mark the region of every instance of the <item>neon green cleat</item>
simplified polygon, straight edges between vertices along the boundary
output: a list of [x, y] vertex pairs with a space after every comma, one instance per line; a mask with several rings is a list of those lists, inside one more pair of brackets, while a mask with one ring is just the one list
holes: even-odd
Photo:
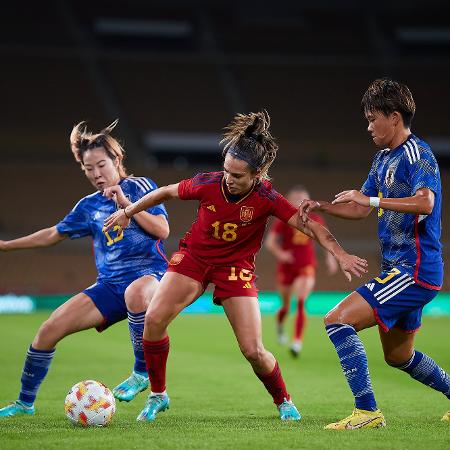
[[329, 424], [323, 428], [325, 429], [340, 430], [348, 429], [349, 430], [364, 428], [378, 428], [386, 426], [385, 418], [380, 410], [372, 411], [368, 411], [356, 408], [351, 415], [337, 422]]
[[113, 389], [113, 393], [114, 397], [120, 401], [124, 401], [128, 402], [134, 399], [137, 394], [147, 389], [149, 385], [149, 381], [148, 377], [139, 374], [133, 371], [130, 377], [125, 380]]
[[445, 421], [450, 422], [450, 411], [447, 411], [446, 415], [445, 413], [441, 420], [445, 422]]
[[25, 405], [19, 400], [18, 400], [0, 409], [0, 417], [10, 417], [20, 415], [35, 415], [35, 410], [34, 405], [30, 406]]

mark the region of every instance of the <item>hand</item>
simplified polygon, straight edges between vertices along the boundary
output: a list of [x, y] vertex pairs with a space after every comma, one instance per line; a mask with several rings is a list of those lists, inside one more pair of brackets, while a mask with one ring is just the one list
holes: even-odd
[[291, 264], [294, 263], [294, 258], [292, 252], [289, 250], [282, 250], [278, 253], [277, 258], [281, 263]]
[[123, 209], [120, 209], [108, 217], [104, 222], [103, 231], [108, 231], [115, 226], [119, 226], [121, 229], [126, 228], [129, 224], [131, 219], [127, 217]]
[[348, 203], [352, 201], [362, 206], [366, 206], [366, 207], [370, 206], [370, 197], [366, 196], [357, 190], [345, 190], [335, 195], [335, 200], [333, 200], [332, 204], [344, 203]]
[[328, 275], [333, 275], [337, 273], [339, 267], [338, 263], [336, 259], [331, 253], [327, 252], [326, 255], [326, 262], [325, 260]]
[[111, 199], [115, 201], [119, 207], [124, 208], [130, 204], [131, 204], [130, 200], [125, 196], [120, 186], [119, 185], [115, 185], [104, 189], [103, 193], [103, 197], [104, 196]]
[[350, 255], [344, 252], [343, 256], [337, 257], [337, 260], [341, 270], [349, 281], [353, 280], [351, 273], [360, 278], [363, 274], [367, 273], [367, 269], [368, 264], [366, 260], [358, 257], [354, 255]]
[[314, 200], [306, 199], [301, 201], [298, 212], [299, 216], [301, 220], [304, 224], [308, 221], [308, 217], [309, 213], [319, 208], [320, 206], [319, 202], [318, 202]]

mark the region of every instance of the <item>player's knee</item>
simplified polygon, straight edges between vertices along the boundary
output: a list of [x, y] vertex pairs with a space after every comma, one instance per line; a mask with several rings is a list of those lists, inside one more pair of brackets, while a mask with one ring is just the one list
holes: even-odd
[[249, 345], [241, 347], [241, 351], [246, 359], [252, 364], [258, 364], [263, 358], [263, 357], [265, 350], [262, 345]]
[[127, 308], [127, 310], [133, 313], [140, 313], [146, 310], [148, 305], [148, 300], [142, 291], [132, 292], [132, 293], [125, 296], [125, 300]]
[[60, 326], [57, 321], [52, 316], [44, 322], [40, 327], [37, 333], [33, 342], [34, 345], [38, 345], [42, 343], [49, 341], [58, 341], [63, 337], [63, 333]]

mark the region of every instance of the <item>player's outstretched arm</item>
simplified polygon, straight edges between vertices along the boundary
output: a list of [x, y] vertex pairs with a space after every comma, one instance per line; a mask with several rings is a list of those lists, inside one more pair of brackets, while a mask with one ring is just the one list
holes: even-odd
[[323, 226], [317, 222], [311, 219], [307, 219], [304, 223], [300, 216], [300, 212], [292, 216], [288, 223], [314, 239], [325, 249], [329, 251], [336, 259], [341, 270], [350, 282], [352, 278], [352, 274], [358, 277], [367, 272], [367, 262], [366, 260], [355, 255], [349, 255], [339, 244], [331, 233]]
[[322, 212], [337, 217], [347, 219], [356, 220], [365, 218], [369, 215], [373, 208], [369, 206], [364, 206], [357, 203], [358, 202], [351, 201], [347, 203], [339, 203], [323, 201], [309, 200], [310, 199], [302, 201], [299, 207], [300, 215], [303, 222], [306, 222], [309, 214], [313, 211]]
[[178, 183], [160, 187], [147, 194], [137, 201], [129, 205], [125, 208], [117, 211], [106, 219], [104, 223], [104, 231], [107, 231], [117, 225], [123, 228], [127, 227], [129, 225], [131, 217], [140, 212], [153, 206], [178, 197]]
[[[168, 222], [165, 216], [161, 214], [159, 215], [153, 215], [144, 210], [134, 215], [135, 220], [140, 226], [144, 230], [148, 233], [160, 239], [167, 239], [170, 230]], [[120, 185], [116, 185], [104, 189], [103, 196], [107, 197], [115, 201], [120, 208], [125, 208], [133, 203], [124, 194]]]
[[332, 206], [344, 206], [350, 203], [356, 203], [362, 207], [369, 207], [373, 205], [387, 210], [391, 210], [403, 213], [420, 214], [431, 214], [434, 206], [434, 195], [433, 191], [427, 188], [422, 188], [417, 190], [414, 196], [399, 198], [374, 198], [366, 196], [359, 191], [355, 190], [346, 190], [337, 194]]
[[9, 251], [44, 247], [48, 247], [56, 244], [66, 238], [66, 236], [61, 234], [57, 231], [56, 226], [40, 230], [32, 234], [19, 238], [13, 240], [7, 241], [0, 240], [0, 251]]

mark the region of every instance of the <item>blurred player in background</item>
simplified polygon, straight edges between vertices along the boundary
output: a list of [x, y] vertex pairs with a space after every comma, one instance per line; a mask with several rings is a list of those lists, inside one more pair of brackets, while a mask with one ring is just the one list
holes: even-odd
[[[303, 346], [303, 338], [306, 322], [305, 301], [314, 288], [317, 262], [315, 252], [314, 243], [309, 236], [279, 220], [275, 220], [268, 234], [266, 241], [266, 247], [277, 259], [277, 288], [283, 303], [276, 315], [278, 340], [280, 344], [286, 344], [288, 339], [284, 329], [284, 323], [289, 313], [291, 296], [293, 292], [297, 300], [297, 310], [294, 325], [293, 339], [289, 349], [294, 357], [298, 356]], [[298, 205], [304, 200], [309, 198], [309, 194], [303, 186], [298, 185], [291, 188], [286, 197], [288, 201], [294, 205]], [[338, 265], [331, 252], [326, 252], [325, 259], [329, 274], [334, 274], [338, 269]], [[322, 216], [312, 213], [309, 218], [325, 226]]]
[[[360, 190], [348, 190], [340, 192], [332, 203], [305, 200], [300, 207], [303, 219], [314, 210], [349, 219], [361, 219], [367, 217], [374, 207], [378, 212], [378, 233], [382, 254], [381, 274], [356, 290], [329, 312], [325, 318], [326, 330], [337, 351], [344, 372], [355, 399], [355, 408], [352, 415], [338, 422], [327, 425], [327, 429], [346, 429], [385, 427], [384, 415], [377, 408], [369, 374], [366, 352], [357, 332], [378, 324], [385, 359], [388, 364], [407, 373], [414, 379], [442, 393], [450, 400], [450, 377], [433, 359], [414, 348], [414, 337], [421, 324], [422, 308], [436, 296], [443, 283], [443, 263], [440, 239], [441, 231], [441, 182], [438, 164], [428, 144], [410, 132], [410, 127], [415, 111], [415, 103], [408, 87], [389, 79], [378, 79], [371, 84], [362, 99], [362, 108], [369, 123], [368, 129], [376, 146], [383, 149], [376, 154], [367, 179]], [[444, 415], [443, 420], [450, 421], [450, 411]]]
[[[210, 283], [215, 284], [214, 303], [222, 305], [235, 334], [240, 349], [272, 397], [278, 409], [281, 420], [300, 420], [300, 416], [287, 391], [279, 366], [273, 355], [264, 348], [262, 339], [261, 318], [255, 284], [254, 264], [256, 254], [260, 248], [268, 218], [273, 215], [308, 234], [336, 256], [341, 268], [348, 278], [366, 272], [366, 261], [346, 253], [327, 230], [315, 221], [309, 219], [304, 225], [299, 221], [298, 209], [272, 188], [267, 179], [268, 170], [275, 158], [278, 147], [269, 131], [270, 118], [266, 111], [245, 115], [239, 114], [227, 128], [225, 135], [224, 162], [223, 171], [198, 174], [193, 178], [160, 188], [144, 197], [136, 203], [112, 215], [105, 223], [106, 231], [115, 226], [126, 227], [133, 215], [144, 209], [170, 199], [199, 200], [198, 215], [190, 230], [181, 241], [179, 250], [171, 258], [168, 271], [164, 276], [146, 315], [143, 344], [152, 391], [138, 420], [154, 421], [157, 413], [168, 408], [169, 398], [166, 392], [166, 366], [169, 350], [168, 324], [187, 306], [196, 300]], [[238, 397], [246, 393], [234, 392]]]
[[[123, 165], [124, 151], [118, 141], [109, 134], [118, 122], [116, 121], [96, 135], [88, 132], [82, 122], [73, 128], [70, 138], [72, 151], [88, 179], [98, 191], [81, 199], [64, 219], [54, 226], [11, 241], [0, 241], [0, 251], [8, 251], [52, 246], [67, 238], [75, 239], [90, 236], [93, 240], [98, 277], [95, 283], [60, 306], [40, 327], [27, 353], [21, 379], [22, 385], [18, 400], [0, 410], [0, 418], [21, 414], [35, 414], [34, 402], [39, 388], [47, 373], [55, 352], [56, 344], [67, 335], [83, 330], [93, 328], [102, 331], [111, 325], [128, 317], [129, 329], [135, 357], [134, 369], [130, 377], [113, 390], [115, 396], [120, 400], [130, 401], [139, 392], [149, 387], [142, 346], [145, 311], [167, 266], [162, 240], [168, 236], [169, 230], [166, 211], [163, 204], [139, 213], [125, 232], [118, 227], [108, 232], [102, 231], [104, 219], [119, 208], [123, 208], [155, 189], [156, 185], [149, 178], [128, 176]], [[104, 197], [103, 192], [108, 187], [111, 198]]]

